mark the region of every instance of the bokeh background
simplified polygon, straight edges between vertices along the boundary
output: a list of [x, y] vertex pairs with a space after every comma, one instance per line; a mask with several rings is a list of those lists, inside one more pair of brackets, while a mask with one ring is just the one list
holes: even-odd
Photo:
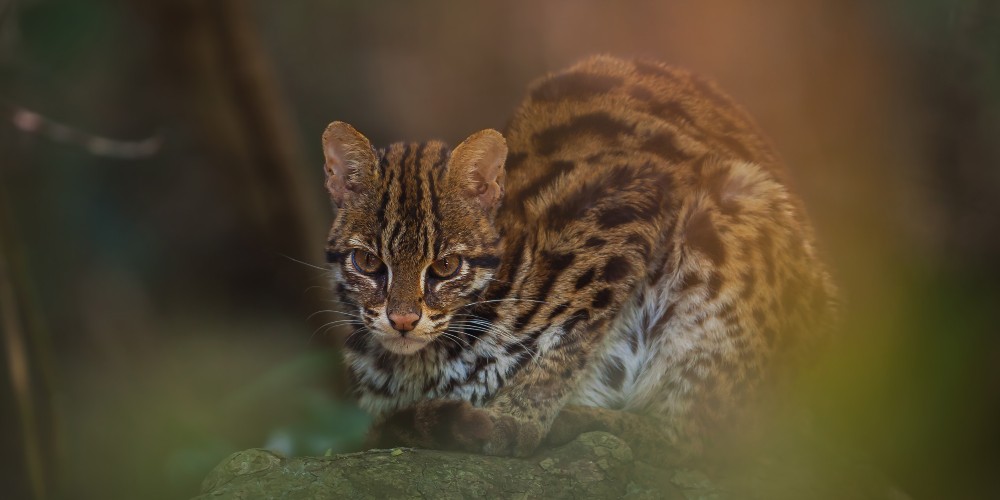
[[530, 80], [593, 53], [651, 57], [710, 75], [750, 110], [784, 155], [845, 294], [847, 315], [839, 338], [799, 390], [815, 409], [815, 425], [840, 452], [882, 471], [915, 498], [997, 498], [1000, 436], [1000, 111], [1000, 3], [990, 0], [777, 0], [773, 2], [545, 0], [476, 1], [0, 0], [0, 325], [3, 329], [0, 495], [5, 498], [174, 498], [194, 495], [207, 471], [233, 450], [263, 446], [298, 454], [336, 453], [357, 446], [368, 420], [344, 398], [344, 383], [331, 332], [321, 248], [332, 213], [322, 187], [320, 133], [331, 120], [347, 120], [377, 143], [438, 138], [454, 143], [482, 127], [502, 128]]

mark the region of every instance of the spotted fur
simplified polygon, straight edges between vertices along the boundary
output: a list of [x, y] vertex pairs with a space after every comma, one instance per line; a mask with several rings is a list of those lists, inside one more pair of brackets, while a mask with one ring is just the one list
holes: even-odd
[[[503, 135], [489, 130], [475, 134], [452, 151], [442, 143], [396, 144], [377, 151], [348, 124], [333, 123], [323, 138], [327, 156], [327, 186], [339, 206], [329, 238], [328, 255], [339, 299], [361, 318], [360, 328], [347, 338], [345, 351], [361, 406], [377, 417], [372, 443], [455, 448], [495, 454], [528, 455], [546, 437], [560, 410], [564, 410], [549, 439], [587, 428], [604, 428], [692, 452], [755, 397], [760, 387], [776, 376], [779, 360], [821, 337], [833, 319], [834, 288], [820, 260], [800, 201], [788, 189], [782, 165], [749, 116], [714, 84], [688, 72], [652, 62], [595, 57], [534, 83]], [[351, 264], [355, 249], [371, 252], [387, 264], [385, 274], [366, 277]], [[446, 255], [459, 255], [463, 263], [455, 278], [433, 279], [427, 267]], [[396, 310], [421, 314], [413, 332], [396, 332], [386, 318]]]

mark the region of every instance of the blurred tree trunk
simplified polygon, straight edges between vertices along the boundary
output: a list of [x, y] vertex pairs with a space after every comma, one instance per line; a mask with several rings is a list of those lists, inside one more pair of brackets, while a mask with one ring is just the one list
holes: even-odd
[[[173, 96], [183, 123], [194, 130], [196, 139], [217, 167], [223, 169], [233, 192], [227, 194], [242, 205], [241, 212], [248, 215], [261, 242], [279, 252], [298, 259], [314, 261], [321, 255], [324, 232], [319, 199], [306, 176], [298, 134], [269, 59], [261, 45], [248, 3], [238, 0], [134, 0], [134, 4], [153, 30], [155, 64], [159, 67], [161, 79]], [[307, 282], [300, 276], [278, 276], [290, 286]]]
[[24, 255], [20, 248], [4, 183], [0, 180], [0, 330], [2, 334], [0, 369], [0, 445], [4, 457], [0, 488], [5, 498], [45, 498], [50, 495], [56, 453], [59, 445], [54, 400], [51, 350], [25, 270]]

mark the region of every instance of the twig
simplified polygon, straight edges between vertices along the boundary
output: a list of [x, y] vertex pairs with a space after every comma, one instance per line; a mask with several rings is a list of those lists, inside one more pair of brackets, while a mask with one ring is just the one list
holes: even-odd
[[59, 143], [74, 144], [82, 147], [92, 154], [100, 156], [134, 160], [154, 156], [161, 148], [163, 141], [159, 135], [154, 135], [140, 141], [128, 141], [112, 139], [88, 133], [53, 120], [37, 112], [18, 106], [13, 106], [10, 113], [11, 121], [16, 128], [23, 132], [40, 135]]

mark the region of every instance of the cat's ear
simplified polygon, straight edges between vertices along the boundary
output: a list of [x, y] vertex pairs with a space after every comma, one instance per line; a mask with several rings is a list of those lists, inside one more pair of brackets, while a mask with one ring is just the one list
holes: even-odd
[[505, 174], [504, 165], [508, 151], [505, 140], [501, 133], [491, 128], [474, 133], [453, 150], [448, 166], [448, 174], [451, 181], [456, 183], [470, 196], [475, 198], [488, 213], [498, 207], [504, 192], [503, 186]]
[[322, 139], [325, 161], [326, 186], [332, 199], [340, 208], [350, 194], [359, 190], [361, 177], [367, 173], [374, 172], [377, 161], [374, 151], [369, 140], [347, 123], [337, 121], [330, 124], [323, 133]]

